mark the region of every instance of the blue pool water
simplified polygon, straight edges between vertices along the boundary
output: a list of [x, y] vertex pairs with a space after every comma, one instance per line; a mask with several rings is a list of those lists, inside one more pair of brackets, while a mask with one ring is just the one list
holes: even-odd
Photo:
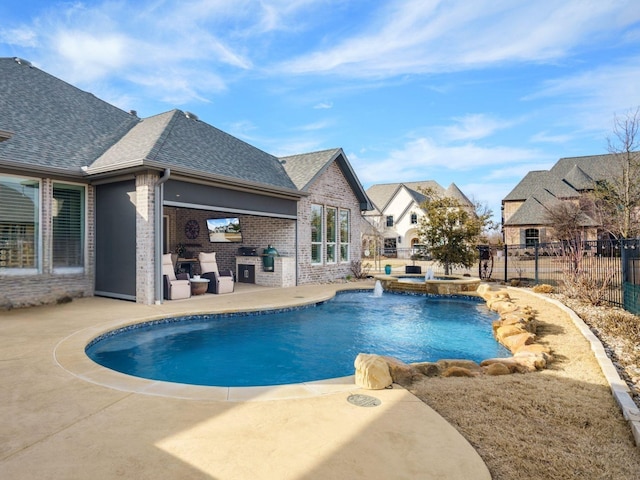
[[151, 379], [190, 384], [216, 386], [262, 386], [304, 382], [350, 375], [354, 373], [353, 361], [359, 352], [394, 356], [406, 362], [431, 361], [447, 358], [469, 359], [477, 361], [509, 353], [493, 339], [491, 323], [496, 317], [484, 305], [473, 299], [409, 295], [386, 293], [378, 299], [368, 292], [340, 292], [334, 299], [318, 305], [276, 313], [224, 316], [215, 315], [187, 317], [129, 328], [107, 334], [88, 345], [86, 352], [97, 363], [120, 372]]

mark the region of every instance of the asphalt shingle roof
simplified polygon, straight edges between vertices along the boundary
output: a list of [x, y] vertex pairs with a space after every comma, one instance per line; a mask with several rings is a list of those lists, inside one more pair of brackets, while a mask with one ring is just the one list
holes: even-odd
[[[540, 225], [547, 223], [547, 207], [560, 200], [579, 198], [582, 191], [589, 190], [593, 188], [595, 182], [610, 178], [621, 167], [617, 155], [607, 154], [591, 156], [561, 158], [549, 171], [531, 171], [520, 182], [503, 200], [503, 202], [516, 201], [525, 201], [505, 222], [505, 226]], [[581, 222], [583, 226], [598, 226], [597, 222], [586, 214]]]
[[0, 164], [12, 167], [62, 171], [66, 174], [78, 176], [115, 173], [130, 168], [169, 168], [182, 174], [200, 178], [218, 179], [232, 183], [265, 187], [288, 192], [303, 190], [335, 159], [338, 163], [364, 210], [371, 208], [370, 201], [341, 149], [333, 149], [279, 159], [180, 110], [174, 110], [144, 119], [140, 119], [34, 67], [28, 62], [12, 58], [0, 58], [0, 132], [4, 141], [0, 142]]
[[561, 158], [549, 171], [558, 178], [565, 178], [576, 165], [586, 174], [594, 180], [599, 181], [611, 177], [613, 170], [620, 168], [615, 155], [609, 154], [603, 154], [594, 156], [572, 157]]
[[426, 197], [421, 191], [425, 189], [431, 189], [443, 195], [446, 191], [437, 182], [430, 180], [426, 181], [396, 183], [380, 184], [373, 185], [365, 191], [374, 204], [378, 211], [382, 212], [398, 190], [404, 186], [418, 204], [423, 202]]
[[329, 163], [335, 159], [337, 155], [341, 153], [341, 149], [336, 148], [326, 150], [303, 154], [281, 157], [280, 160], [285, 170], [298, 189], [303, 190], [307, 190], [314, 178], [327, 167]]
[[544, 190], [551, 192], [556, 198], [576, 198], [580, 195], [577, 191], [559, 177], [553, 174], [549, 171], [530, 171], [525, 176], [507, 196], [502, 201], [511, 201], [524, 200]]
[[593, 189], [594, 185], [594, 180], [587, 174], [577, 165], [573, 165], [575, 166], [565, 175], [563, 179], [571, 186], [575, 189], [579, 191]]
[[11, 139], [0, 143], [0, 162], [13, 163], [63, 171], [70, 174], [81, 175], [80, 167], [87, 165], [109, 148], [130, 129], [139, 122], [138, 118], [50, 75], [24, 61], [19, 62], [12, 58], [0, 58], [0, 129], [14, 134]]
[[145, 164], [159, 165], [224, 177], [289, 189], [297, 189], [277, 158], [226, 133], [179, 110], [173, 110], [143, 120], [124, 136], [122, 140], [94, 162], [89, 169], [89, 173]]

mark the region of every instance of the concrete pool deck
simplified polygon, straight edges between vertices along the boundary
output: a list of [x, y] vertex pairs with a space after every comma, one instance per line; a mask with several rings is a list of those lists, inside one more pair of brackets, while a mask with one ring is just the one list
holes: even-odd
[[[350, 378], [292, 386], [248, 389], [220, 389], [179, 386], [127, 377], [94, 364], [82, 353], [87, 338], [112, 327], [153, 318], [208, 312], [224, 312], [282, 307], [320, 301], [332, 297], [338, 288], [373, 288], [372, 282], [277, 289], [237, 284], [234, 294], [202, 296], [150, 306], [102, 298], [77, 299], [67, 304], [0, 312], [0, 478], [41, 479], [110, 479], [117, 478], [156, 479], [432, 479], [491, 479], [487, 467], [469, 443], [436, 412], [402, 388], [374, 391], [360, 390]], [[358, 393], [382, 400], [378, 407], [360, 407], [347, 402], [347, 396]]]

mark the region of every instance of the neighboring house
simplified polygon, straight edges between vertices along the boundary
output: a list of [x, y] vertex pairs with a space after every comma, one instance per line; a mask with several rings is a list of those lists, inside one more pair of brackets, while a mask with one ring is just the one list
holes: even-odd
[[[235, 269], [241, 246], [259, 253], [270, 244], [283, 256], [291, 259], [293, 284], [330, 281], [351, 274], [351, 260], [361, 258], [361, 211], [372, 208], [365, 192], [341, 149], [283, 158], [277, 158], [197, 119], [196, 115], [176, 110], [141, 119], [132, 111], [127, 113], [18, 59], [0, 57], [0, 303], [6, 307], [44, 303], [65, 297], [99, 295], [132, 300], [146, 304], [162, 301], [161, 253], [180, 251], [184, 257], [194, 257], [199, 251], [216, 252], [220, 269]], [[211, 243], [207, 220], [236, 216], [240, 223], [242, 243]]]
[[[511, 245], [519, 244], [532, 248], [536, 242], [544, 243], [554, 241], [553, 227], [547, 219], [548, 208], [558, 202], [579, 202], [581, 196], [592, 192], [596, 183], [611, 178], [612, 172], [617, 171], [615, 155], [608, 154], [592, 156], [562, 158], [549, 170], [529, 172], [502, 201], [502, 218], [504, 243]], [[599, 221], [584, 214], [582, 225], [587, 240], [597, 240]]]
[[[472, 203], [453, 182], [446, 190], [435, 181], [421, 181], [419, 182], [409, 182], [372, 185], [366, 192], [373, 204], [373, 210], [364, 213], [364, 217], [372, 225], [377, 236], [382, 242], [382, 255], [391, 256], [409, 257], [415, 244], [420, 244], [418, 229], [420, 218], [424, 216], [424, 212], [420, 205], [426, 198], [423, 192], [426, 189], [430, 189], [441, 195], [455, 198], [463, 205], [473, 207]], [[365, 250], [374, 251], [376, 239], [370, 236], [369, 244], [364, 246]]]

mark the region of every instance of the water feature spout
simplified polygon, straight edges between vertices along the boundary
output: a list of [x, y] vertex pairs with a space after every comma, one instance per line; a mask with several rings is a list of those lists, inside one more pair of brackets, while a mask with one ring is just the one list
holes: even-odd
[[434, 278], [434, 273], [431, 267], [429, 267], [425, 275], [425, 280], [433, 280]]
[[374, 297], [381, 297], [383, 292], [383, 288], [381, 283], [380, 280], [377, 280], [375, 284], [374, 291]]

